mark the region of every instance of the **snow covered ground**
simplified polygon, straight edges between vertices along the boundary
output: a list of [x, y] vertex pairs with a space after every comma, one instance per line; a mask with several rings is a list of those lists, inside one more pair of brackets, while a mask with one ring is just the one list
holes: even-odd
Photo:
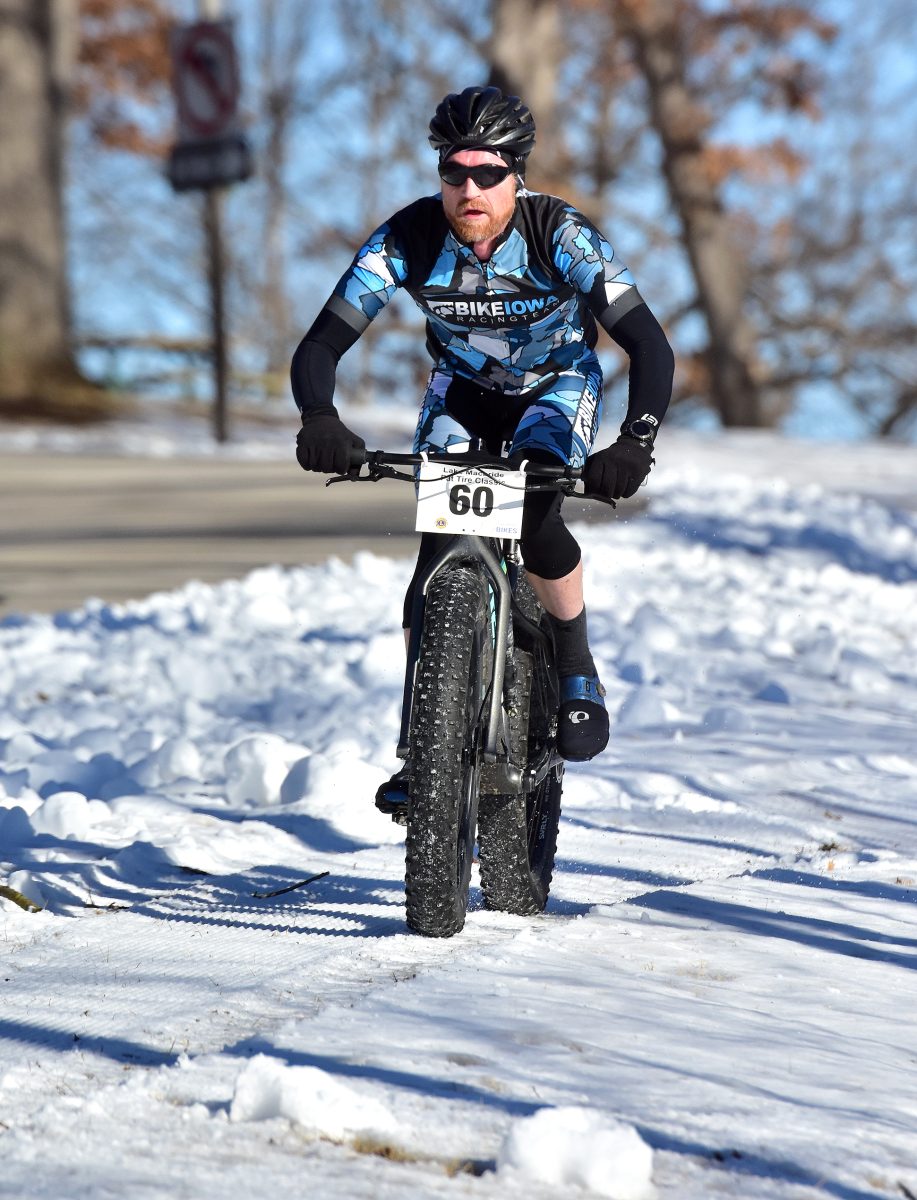
[[402, 915], [402, 832], [373, 810], [372, 791], [393, 767], [401, 681], [400, 598], [411, 564], [371, 556], [286, 572], [270, 567], [212, 588], [198, 583], [136, 603], [0, 622], [0, 883], [42, 910], [0, 898], [0, 1196], [41, 1198], [286, 1196], [571, 1197], [785, 1200], [917, 1196], [917, 516], [870, 494], [914, 506], [915, 450], [822, 448], [753, 437], [717, 444], [681, 435], [654, 474], [643, 518], [578, 529], [587, 559], [591, 631], [615, 723], [610, 751], [567, 775], [558, 867], [547, 914], [530, 920], [484, 912], [476, 886], [466, 931], [448, 943], [409, 936]]

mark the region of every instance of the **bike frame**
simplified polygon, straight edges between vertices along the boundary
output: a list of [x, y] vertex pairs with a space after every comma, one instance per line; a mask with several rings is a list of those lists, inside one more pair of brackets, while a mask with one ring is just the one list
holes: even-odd
[[[501, 747], [501, 736], [504, 732], [503, 690], [512, 624], [513, 587], [494, 546], [497, 540], [470, 534], [442, 535], [443, 544], [417, 576], [413, 600], [403, 696], [402, 717], [397, 756], [405, 760], [410, 754], [410, 732], [426, 598], [433, 579], [453, 563], [467, 562], [481, 566], [492, 587], [495, 603], [493, 666], [481, 756], [489, 777], [487, 790], [497, 793], [521, 793], [537, 786], [546, 773], [563, 760], [556, 755], [525, 774], [509, 762], [508, 739], [504, 739], [506, 753]], [[330, 478], [327, 483], [350, 481], [374, 482], [387, 477], [414, 481], [414, 476], [393, 469], [398, 466], [418, 467], [423, 460], [454, 467], [506, 465], [476, 451], [451, 454], [413, 454], [356, 451], [351, 473]], [[557, 486], [571, 493], [580, 470], [529, 463], [525, 471], [535, 479], [541, 477], [544, 486]], [[500, 539], [503, 560], [511, 567], [517, 563], [517, 539]], [[370, 474], [359, 476], [359, 466], [367, 465]]]

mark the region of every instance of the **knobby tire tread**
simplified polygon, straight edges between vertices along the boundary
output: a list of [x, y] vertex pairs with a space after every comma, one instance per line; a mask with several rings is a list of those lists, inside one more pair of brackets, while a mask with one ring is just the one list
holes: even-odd
[[406, 912], [409, 928], [428, 937], [449, 937], [462, 930], [465, 919], [474, 843], [479, 768], [478, 755], [484, 687], [490, 645], [488, 589], [478, 571], [462, 567], [445, 571], [434, 579], [425, 603], [424, 621], [411, 721], [411, 806], [406, 835]]

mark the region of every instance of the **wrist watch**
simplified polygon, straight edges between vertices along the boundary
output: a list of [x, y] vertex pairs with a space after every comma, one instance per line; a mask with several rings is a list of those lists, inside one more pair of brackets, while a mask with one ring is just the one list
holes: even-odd
[[650, 414], [645, 414], [626, 423], [621, 428], [622, 434], [639, 442], [645, 447], [652, 446], [657, 432], [659, 423], [657, 419]]

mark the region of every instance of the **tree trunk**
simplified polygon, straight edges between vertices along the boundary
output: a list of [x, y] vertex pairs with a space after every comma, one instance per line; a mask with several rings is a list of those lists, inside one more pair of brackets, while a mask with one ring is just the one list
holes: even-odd
[[70, 317], [67, 292], [62, 190], [64, 123], [69, 72], [77, 29], [74, 0], [0, 0], [0, 207], [0, 413], [7, 415], [87, 415], [85, 405], [96, 406], [99, 398], [77, 377], [70, 345]]
[[663, 169], [672, 203], [682, 225], [684, 242], [697, 286], [699, 302], [709, 330], [707, 361], [711, 399], [726, 426], [757, 426], [764, 423], [759, 391], [753, 373], [756, 338], [746, 311], [746, 273], [743, 255], [735, 240], [716, 185], [704, 159], [704, 137], [709, 121], [686, 85], [685, 54], [680, 25], [682, 7], [677, 0], [618, 0], [617, 8], [621, 31], [633, 43], [637, 65], [647, 85], [652, 122], [663, 146]]
[[555, 0], [492, 0], [493, 23], [489, 49], [490, 67], [489, 83], [510, 94], [518, 95], [531, 110], [536, 121], [536, 144], [528, 174], [531, 185], [547, 192], [565, 194], [565, 182], [569, 165], [560, 131], [557, 103], [557, 81], [564, 49], [559, 8]]
[[288, 214], [288, 197], [285, 181], [288, 164], [288, 144], [295, 100], [296, 74], [305, 52], [309, 15], [302, 2], [281, 11], [276, 0], [265, 0], [260, 7], [260, 77], [263, 89], [263, 116], [267, 130], [261, 166], [265, 192], [263, 235], [264, 269], [262, 295], [262, 310], [265, 326], [264, 343], [266, 356], [265, 367], [271, 393], [286, 394], [292, 341], [291, 318], [286, 276], [285, 230]]

